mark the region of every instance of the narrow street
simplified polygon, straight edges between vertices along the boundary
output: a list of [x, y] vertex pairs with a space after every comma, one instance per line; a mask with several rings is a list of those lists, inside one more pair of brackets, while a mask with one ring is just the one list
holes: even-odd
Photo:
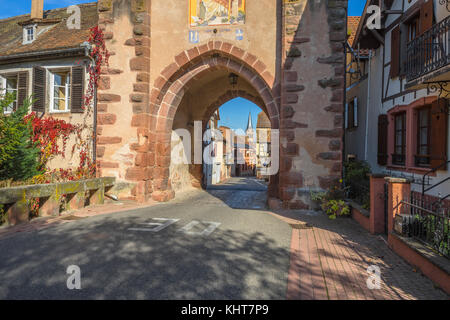
[[[234, 178], [221, 185], [217, 185], [207, 191], [193, 190], [180, 195], [173, 201], [144, 208], [88, 217], [83, 216], [45, 229], [18, 233], [5, 237], [0, 236], [0, 299], [311, 299], [448, 299], [447, 295], [437, 288], [425, 277], [390, 250], [382, 237], [370, 235], [351, 219], [344, 218], [331, 221], [323, 213], [307, 212], [268, 212], [265, 205], [265, 192], [257, 187], [259, 182], [252, 178]], [[81, 290], [69, 290], [65, 284], [69, 276], [65, 271], [72, 264], [81, 268]], [[372, 265], [379, 266], [381, 273], [380, 289], [370, 290], [367, 286], [367, 268]]]
[[[1, 240], [0, 263], [0, 299], [285, 299], [289, 266], [291, 229], [289, 225], [261, 210], [237, 210], [229, 206], [226, 201], [236, 204], [242, 204], [241, 191], [214, 190], [209, 192], [196, 191], [186, 194], [167, 204], [158, 204], [149, 208], [81, 219], [38, 231], [23, 233]], [[78, 265], [81, 270], [81, 290], [68, 290], [66, 286], [67, 277], [66, 270], [69, 265]], [[145, 231], [156, 226], [144, 224], [163, 222], [161, 218], [174, 223], [158, 232]], [[255, 198], [264, 198], [266, 193], [259, 191], [248, 191], [242, 195], [248, 202]]]

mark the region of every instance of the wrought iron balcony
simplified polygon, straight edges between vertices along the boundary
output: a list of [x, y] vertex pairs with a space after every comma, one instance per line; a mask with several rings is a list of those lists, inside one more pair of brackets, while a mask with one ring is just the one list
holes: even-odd
[[449, 64], [450, 64], [450, 15], [447, 18], [434, 25], [420, 36], [407, 44], [406, 75], [407, 81], [411, 81], [435, 71]]
[[392, 163], [395, 165], [405, 165], [405, 158], [406, 158], [404, 154], [392, 154]]

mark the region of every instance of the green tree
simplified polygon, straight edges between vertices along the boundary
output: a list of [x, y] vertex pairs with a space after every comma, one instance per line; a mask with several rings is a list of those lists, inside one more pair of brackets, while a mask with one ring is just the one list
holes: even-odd
[[16, 110], [8, 114], [3, 113], [12, 103], [15, 99], [15, 94], [6, 94], [0, 98], [0, 180], [6, 180], [23, 181], [31, 178], [40, 173], [38, 169], [38, 162], [40, 150], [32, 141], [32, 132], [31, 123], [25, 118], [32, 103], [31, 98], [27, 98], [22, 105], [17, 107]]

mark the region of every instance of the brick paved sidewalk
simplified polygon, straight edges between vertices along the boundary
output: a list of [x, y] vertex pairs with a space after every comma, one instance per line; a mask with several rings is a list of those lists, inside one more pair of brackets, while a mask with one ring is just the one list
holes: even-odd
[[[342, 300], [355, 299], [359, 300], [366, 299], [450, 299], [445, 293], [434, 286], [432, 282], [387, 247], [386, 237], [371, 235], [363, 229], [354, 220], [347, 218], [342, 218], [335, 220], [329, 220], [324, 213], [319, 214], [301, 215], [300, 220], [309, 224], [311, 228], [293, 229], [293, 251], [291, 261], [291, 279], [288, 290], [288, 299], [319, 299]], [[377, 290], [369, 290], [366, 282], [369, 276], [366, 269], [373, 264], [381, 269], [381, 288]]]

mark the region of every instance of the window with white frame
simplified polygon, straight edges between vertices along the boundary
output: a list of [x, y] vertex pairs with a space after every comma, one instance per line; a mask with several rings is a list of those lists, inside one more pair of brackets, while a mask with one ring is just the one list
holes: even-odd
[[348, 129], [352, 129], [358, 127], [358, 100], [356, 96], [352, 101], [348, 102], [345, 106], [345, 128]]
[[71, 84], [70, 75], [70, 70], [53, 70], [55, 71], [50, 71], [51, 75], [50, 80], [50, 112], [68, 112], [70, 109]]
[[35, 39], [36, 33], [36, 29], [35, 25], [30, 25], [32, 26], [27, 26], [23, 28], [23, 44], [27, 44], [32, 43]]
[[0, 79], [1, 95], [8, 94], [14, 94], [15, 98], [15, 99], [4, 111], [4, 113], [10, 113], [14, 110], [16, 109], [17, 105], [18, 81], [17, 74], [12, 74], [14, 75], [4, 75], [0, 77]]

